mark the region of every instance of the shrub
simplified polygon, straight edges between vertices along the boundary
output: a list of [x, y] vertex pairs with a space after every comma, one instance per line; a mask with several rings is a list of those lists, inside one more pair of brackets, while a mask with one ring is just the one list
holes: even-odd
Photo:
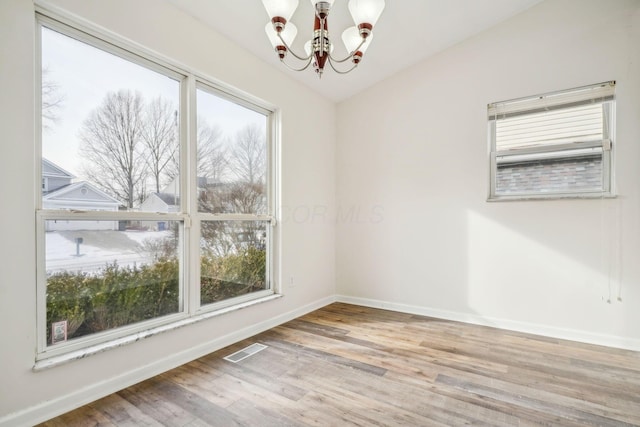
[[66, 272], [53, 275], [49, 282], [53, 279], [54, 285], [47, 287], [47, 335], [49, 342], [51, 339], [51, 324], [55, 322], [67, 320], [67, 332], [69, 337], [72, 337], [85, 320], [87, 310], [90, 305], [90, 298], [86, 283], [89, 279], [88, 275]]
[[[66, 272], [52, 274], [47, 280], [47, 333], [50, 341], [52, 322], [67, 320], [68, 324], [67, 332], [70, 339], [174, 313], [179, 310], [179, 264], [177, 258], [161, 256], [152, 264], [138, 267], [120, 266], [115, 262], [107, 265], [97, 274]], [[266, 255], [264, 250], [250, 247], [242, 252], [221, 257], [203, 256], [201, 260], [201, 304], [208, 304], [263, 289], [265, 285]]]
[[228, 255], [224, 257], [203, 256], [201, 260], [201, 304], [208, 304], [260, 290], [265, 288], [266, 262], [266, 251], [250, 247], [241, 253]]
[[[49, 277], [47, 285], [47, 330], [50, 337], [51, 323], [62, 320], [68, 320], [68, 338], [81, 336], [173, 313], [178, 311], [179, 280], [177, 259], [159, 261], [149, 266], [135, 267], [120, 267], [117, 263], [109, 264], [97, 275], [67, 272], [57, 273]], [[70, 327], [77, 324], [74, 330]]]

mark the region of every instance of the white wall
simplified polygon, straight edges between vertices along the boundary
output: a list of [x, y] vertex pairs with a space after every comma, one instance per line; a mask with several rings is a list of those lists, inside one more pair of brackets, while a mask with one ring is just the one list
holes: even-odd
[[[0, 425], [28, 424], [110, 392], [113, 388], [144, 377], [207, 350], [238, 339], [240, 335], [277, 323], [330, 301], [335, 292], [334, 246], [335, 228], [333, 221], [281, 221], [279, 228], [281, 235], [281, 276], [287, 278], [295, 276], [295, 287], [285, 286], [282, 298], [148, 338], [136, 343], [43, 371], [33, 372], [36, 343], [35, 240], [35, 177], [34, 106], [34, 7], [31, 0], [1, 0], [0, 5], [0, 125], [3, 134], [0, 149], [0, 182], [12, 184], [3, 186], [0, 259]], [[158, 0], [112, 0], [105, 2], [78, 0], [59, 0], [54, 5], [141, 45], [194, 70], [238, 88], [282, 109], [281, 181], [282, 203], [285, 207], [321, 206], [332, 210], [335, 205], [335, 105], [291, 80], [283, 70], [266, 65], [193, 19]], [[325, 135], [307, 131], [316, 123], [323, 123], [330, 131]]]
[[[338, 207], [343, 211], [359, 207], [362, 216], [338, 216], [336, 264], [337, 290], [343, 300], [632, 348], [640, 349], [640, 166], [640, 2], [631, 0], [547, 0], [518, 16], [414, 66], [339, 105], [337, 155]], [[567, 200], [488, 203], [487, 103], [617, 79], [616, 176], [619, 197], [612, 200]]]
[[[285, 297], [44, 371], [32, 372], [36, 343], [34, 193], [35, 189], [34, 100], [34, 9], [31, 0], [1, 0], [0, 7], [0, 182], [12, 183], [3, 187], [0, 258], [0, 425], [26, 424], [67, 409], [205, 350], [237, 338], [237, 334], [276, 322], [332, 299], [338, 281], [338, 293], [352, 301], [529, 330], [640, 349], [640, 264], [637, 260], [640, 253], [640, 79], [640, 2], [631, 0], [548, 0], [499, 26], [419, 64], [339, 105], [336, 113], [335, 106], [287, 77], [280, 69], [271, 68], [169, 5], [153, 0], [90, 2], [83, 0], [55, 0], [54, 4], [176, 61], [282, 108], [282, 168], [281, 277], [286, 284], [293, 276], [296, 287], [285, 286]], [[486, 103], [603, 81], [618, 80], [616, 157], [617, 199], [603, 200], [487, 203]], [[315, 123], [325, 123], [326, 134], [308, 132]]]

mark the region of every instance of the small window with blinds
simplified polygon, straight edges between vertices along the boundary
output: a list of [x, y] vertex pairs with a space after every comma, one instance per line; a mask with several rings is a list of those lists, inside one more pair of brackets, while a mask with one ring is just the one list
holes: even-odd
[[594, 85], [541, 95], [489, 104], [488, 113], [491, 162], [491, 176], [489, 200], [500, 200], [532, 198], [587, 197], [612, 196], [612, 158], [615, 104], [615, 82], [611, 81]]

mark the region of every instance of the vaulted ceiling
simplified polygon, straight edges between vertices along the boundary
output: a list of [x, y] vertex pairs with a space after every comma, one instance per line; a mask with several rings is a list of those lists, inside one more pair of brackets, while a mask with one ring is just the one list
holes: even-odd
[[[290, 71], [280, 63], [263, 29], [269, 18], [260, 0], [168, 0], [173, 4], [257, 56], [337, 103], [415, 63], [438, 53], [529, 8], [543, 0], [387, 0], [385, 9], [374, 30], [375, 38], [357, 69], [346, 75], [339, 75], [327, 68], [321, 80], [311, 68], [303, 72]], [[348, 9], [346, 0], [337, 0], [330, 13], [328, 27], [335, 46], [335, 56], [342, 57], [347, 54], [340, 37], [343, 30], [353, 24]], [[293, 47], [296, 51], [304, 53], [303, 44], [310, 39], [313, 31], [313, 8], [310, 1], [302, 0], [291, 20], [298, 28], [298, 35]], [[287, 59], [294, 60], [290, 54]]]

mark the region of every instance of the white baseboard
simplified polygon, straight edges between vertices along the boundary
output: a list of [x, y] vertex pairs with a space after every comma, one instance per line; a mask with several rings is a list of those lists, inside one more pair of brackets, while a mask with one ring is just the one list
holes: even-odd
[[0, 419], [0, 427], [31, 426], [62, 414], [152, 377], [201, 357], [242, 340], [250, 337], [325, 306], [335, 301], [335, 297], [331, 296], [319, 300], [251, 326], [217, 338], [200, 345], [172, 355], [148, 365], [139, 368], [60, 397], [42, 403], [18, 412], [9, 414]]
[[640, 340], [623, 337], [592, 333], [585, 331], [553, 327], [549, 326], [483, 316], [476, 314], [450, 311], [426, 307], [403, 304], [371, 299], [340, 295], [336, 295], [336, 301], [357, 305], [431, 317], [509, 330], [586, 343], [636, 351], [640, 351]]

